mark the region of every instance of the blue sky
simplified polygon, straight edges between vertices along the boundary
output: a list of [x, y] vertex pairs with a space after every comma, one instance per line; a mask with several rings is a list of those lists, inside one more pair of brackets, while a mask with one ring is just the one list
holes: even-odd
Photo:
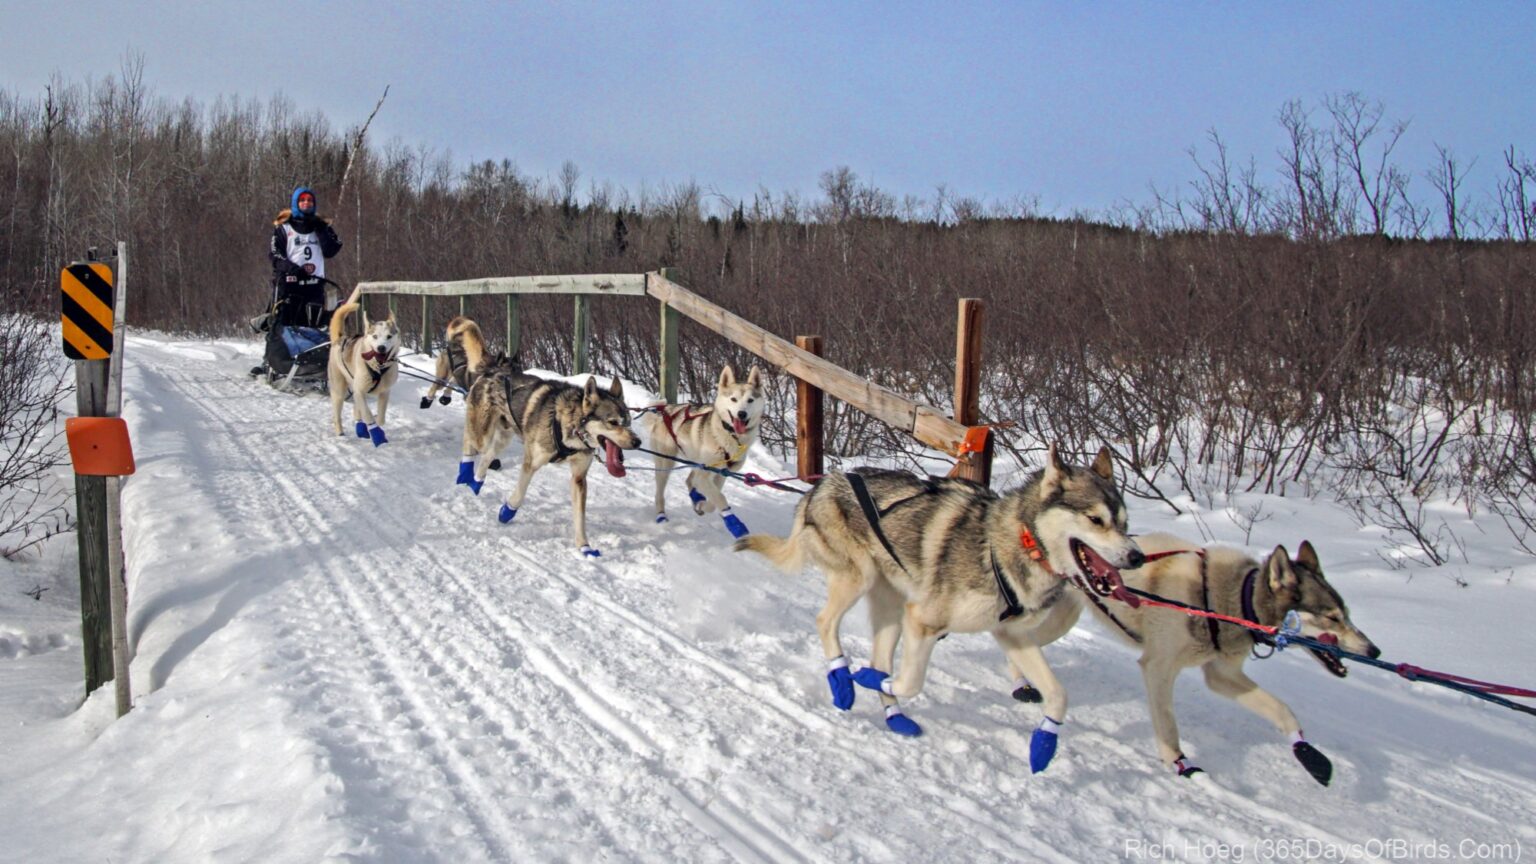
[[889, 192], [931, 197], [936, 186], [988, 200], [1037, 196], [1048, 212], [1097, 211], [1150, 198], [1149, 184], [1175, 189], [1194, 175], [1186, 150], [1215, 127], [1239, 156], [1253, 155], [1268, 173], [1282, 139], [1275, 117], [1285, 100], [1355, 90], [1386, 104], [1389, 116], [1412, 121], [1398, 153], [1422, 194], [1436, 142], [1478, 162], [1468, 182], [1478, 192], [1489, 186], [1509, 144], [1536, 156], [1536, 8], [1529, 3], [1308, 2], [1200, 3], [503, 3], [227, 2], [3, 0], [0, 17], [0, 87], [35, 95], [54, 72], [77, 81], [113, 73], [129, 51], [143, 53], [147, 80], [159, 96], [209, 100], [223, 93], [264, 99], [281, 91], [301, 108], [323, 109], [339, 128], [363, 119], [387, 83], [393, 88], [373, 130], [375, 143], [395, 139], [452, 153], [456, 160], [510, 157], [524, 172], [547, 178], [572, 159], [588, 179], [607, 180], [630, 189], [692, 180], [733, 199], [766, 189], [814, 194], [820, 172], [842, 164]]

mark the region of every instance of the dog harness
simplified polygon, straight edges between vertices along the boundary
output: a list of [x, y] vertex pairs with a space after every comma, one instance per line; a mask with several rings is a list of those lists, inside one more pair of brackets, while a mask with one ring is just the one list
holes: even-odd
[[[371, 382], [365, 393], [371, 393], [375, 391], [381, 382], [382, 378], [394, 363], [393, 351], [379, 352], [369, 350], [361, 353], [361, 357], [365, 362], [365, 368], [369, 371]], [[343, 357], [361, 337], [355, 336], [344, 340], [342, 347]], [[347, 379], [350, 387], [353, 378], [348, 373], [343, 362], [341, 366], [343, 375]]]
[[[713, 405], [693, 414], [694, 404], [681, 405], [678, 411], [669, 413], [664, 405], [658, 405], [646, 410], [652, 410], [660, 416], [664, 427], [680, 453], [683, 449], [675, 428], [676, 424], [710, 416], [714, 411]], [[706, 465], [707, 468], [730, 468], [738, 465], [751, 445], [741, 442], [734, 455], [722, 447], [720, 460]], [[722, 421], [722, 427], [735, 438], [735, 433], [731, 425]]]
[[[909, 572], [881, 527], [882, 512], [878, 509], [868, 490], [863, 477], [849, 471], [845, 476], [866, 519], [876, 537], [890, 556], [904, 572]], [[1027, 611], [1019, 602], [1016, 594], [1012, 589], [1003, 573], [994, 553], [989, 551], [992, 572], [1004, 604], [1004, 609], [999, 618], [1000, 623], [1023, 614]], [[924, 490], [913, 496], [897, 501], [885, 509], [886, 515], [902, 504], [938, 490], [932, 482], [926, 484]]]

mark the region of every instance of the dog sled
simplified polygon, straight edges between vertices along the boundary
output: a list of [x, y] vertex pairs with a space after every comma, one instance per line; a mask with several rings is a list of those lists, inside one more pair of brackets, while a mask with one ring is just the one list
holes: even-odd
[[253, 376], [262, 378], [276, 390], [299, 393], [311, 392], [324, 393], [327, 389], [327, 375], [330, 347], [330, 338], [327, 329], [331, 313], [326, 307], [323, 292], [317, 297], [308, 297], [293, 293], [279, 298], [267, 319], [264, 365], [253, 370]]

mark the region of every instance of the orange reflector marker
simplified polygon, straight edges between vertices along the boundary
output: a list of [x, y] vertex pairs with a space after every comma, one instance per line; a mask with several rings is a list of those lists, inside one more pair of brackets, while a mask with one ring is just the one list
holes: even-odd
[[122, 418], [83, 417], [66, 419], [66, 435], [75, 474], [87, 476], [125, 476], [135, 473], [135, 465], [126, 423]]
[[965, 437], [959, 449], [959, 455], [983, 452], [989, 435], [991, 431], [990, 426], [978, 426], [968, 427]]

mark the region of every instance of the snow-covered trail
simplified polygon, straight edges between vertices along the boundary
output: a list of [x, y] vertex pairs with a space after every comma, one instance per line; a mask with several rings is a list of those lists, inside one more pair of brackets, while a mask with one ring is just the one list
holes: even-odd
[[[876, 699], [865, 697], [846, 715], [830, 707], [812, 624], [822, 596], [819, 576], [785, 577], [758, 560], [734, 555], [717, 516], [694, 519], [675, 480], [671, 524], [650, 523], [651, 474], [636, 470], [621, 480], [593, 471], [587, 525], [603, 559], [581, 561], [570, 544], [568, 473], [558, 466], [540, 472], [514, 525], [499, 526], [494, 513], [515, 472], [493, 474], [481, 498], [454, 484], [463, 407], [417, 409], [422, 386], [401, 378], [383, 448], [328, 434], [329, 401], [278, 394], [245, 378], [249, 346], [131, 339], [126, 396], [142, 470], [126, 487], [137, 710], [109, 726], [94, 699], [85, 711], [24, 732], [71, 756], [63, 765], [20, 763], [0, 792], [0, 860], [229, 861], [1118, 861], [1137, 843], [1301, 839], [1340, 844], [1467, 837], [1536, 849], [1536, 754], [1530, 722], [1364, 670], [1339, 683], [1302, 655], [1251, 664], [1253, 676], [1290, 703], [1337, 770], [1333, 788], [1314, 786], [1270, 727], [1186, 677], [1178, 693], [1185, 745], [1212, 774], [1207, 782], [1177, 781], [1157, 764], [1134, 656], [1102, 634], [1080, 630], [1048, 652], [1074, 702], [1058, 759], [1044, 775], [1028, 775], [1026, 741], [1039, 713], [1008, 698], [1000, 653], [986, 637], [952, 637], [936, 653], [929, 689], [908, 708], [928, 734], [912, 741], [884, 732]], [[727, 491], [749, 527], [785, 531], [795, 496], [737, 486]], [[867, 656], [867, 628], [850, 615], [854, 660]], [[66, 809], [62, 803], [88, 793], [104, 799], [98, 809]]]

